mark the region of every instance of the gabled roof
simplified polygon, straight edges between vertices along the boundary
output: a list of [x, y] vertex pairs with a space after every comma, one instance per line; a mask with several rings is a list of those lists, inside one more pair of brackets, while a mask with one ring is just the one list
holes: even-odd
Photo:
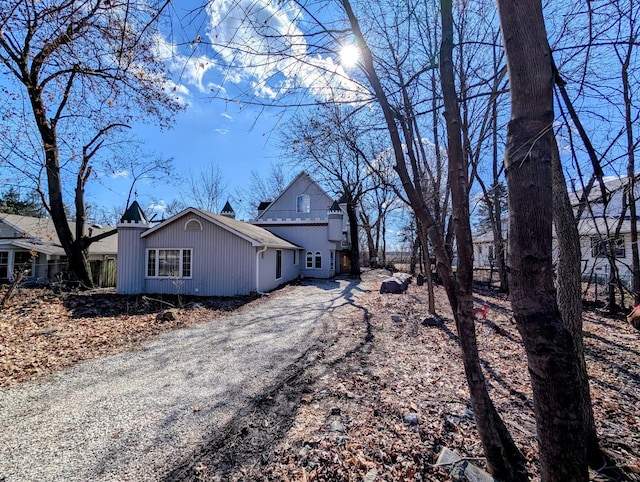
[[272, 202], [270, 201], [263, 201], [261, 202], [260, 202], [258, 207], [258, 211], [262, 211], [264, 210], [272, 204]]
[[[34, 249], [39, 252], [47, 254], [55, 254], [62, 255], [64, 254], [52, 220], [47, 218], [40, 218], [2, 213], [0, 216], [0, 221], [13, 229], [16, 234], [9, 244], [22, 249]], [[91, 244], [88, 250], [90, 254], [111, 254], [115, 255], [117, 252], [117, 238], [114, 228], [95, 225], [87, 227], [92, 231], [92, 235], [97, 235], [114, 229], [113, 235]], [[70, 230], [75, 231], [75, 222], [69, 222]]]
[[269, 207], [276, 204], [279, 199], [301, 178], [307, 178], [308, 181], [316, 186], [322, 194], [323, 193], [329, 200], [333, 199], [327, 193], [309, 174], [302, 170], [273, 201], [262, 211], [257, 215], [256, 221], [262, 218], [265, 213], [268, 212]]
[[302, 248], [279, 237], [263, 228], [225, 216], [216, 214], [196, 208], [190, 207], [175, 215], [143, 233], [140, 237], [145, 237], [165, 227], [188, 214], [195, 214], [249, 242], [254, 246], [288, 249], [302, 249]]
[[337, 201], [334, 200], [334, 201], [329, 210], [329, 212], [342, 212], [342, 210]]

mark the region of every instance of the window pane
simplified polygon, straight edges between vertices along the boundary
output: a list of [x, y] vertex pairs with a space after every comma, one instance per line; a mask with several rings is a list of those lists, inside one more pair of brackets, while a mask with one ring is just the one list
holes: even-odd
[[156, 275], [155, 263], [156, 257], [156, 251], [154, 250], [150, 250], [149, 252], [148, 250], [147, 271], [147, 276], [152, 277]]
[[315, 267], [316, 269], [320, 269], [322, 266], [322, 257], [320, 252], [316, 252], [315, 257]]
[[309, 213], [310, 211], [310, 196], [308, 195], [298, 195], [296, 201], [296, 211], [299, 213]]
[[277, 249], [276, 254], [276, 279], [280, 279], [282, 276], [282, 251]]
[[14, 268], [18, 268], [20, 269], [26, 264], [30, 264], [33, 257], [29, 251], [18, 251], [14, 253]]
[[4, 251], [0, 253], [0, 279], [4, 279], [8, 278], [8, 252]]
[[183, 250], [183, 259], [182, 276], [185, 277], [191, 277], [191, 251], [190, 249], [187, 249]]
[[179, 276], [180, 250], [158, 250], [158, 276]]
[[307, 268], [313, 268], [313, 253], [311, 252], [307, 252], [306, 255], [306, 264]]

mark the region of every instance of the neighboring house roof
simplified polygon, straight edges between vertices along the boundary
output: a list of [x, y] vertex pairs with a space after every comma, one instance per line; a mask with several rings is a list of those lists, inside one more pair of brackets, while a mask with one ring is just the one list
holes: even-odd
[[[5, 238], [4, 244], [9, 244], [16, 247], [27, 250], [33, 249], [38, 252], [51, 255], [65, 255], [64, 251], [61, 246], [52, 220], [47, 218], [39, 218], [9, 214], [0, 214], [0, 221], [14, 230], [14, 238]], [[117, 251], [117, 237], [114, 228], [95, 225], [87, 227], [94, 236], [113, 230], [113, 235], [91, 244], [88, 250], [90, 254], [107, 255], [115, 255]], [[75, 222], [70, 223], [70, 230], [75, 231]]]
[[[594, 216], [619, 217], [623, 207], [623, 200], [625, 188], [628, 183], [629, 177], [625, 176], [619, 177], [609, 177], [604, 179], [604, 186], [607, 196], [607, 202], [606, 207], [603, 201], [602, 191], [598, 182], [594, 183], [590, 191], [588, 197]], [[578, 190], [574, 193], [570, 193], [570, 199], [573, 206], [576, 207], [583, 194], [583, 190]], [[640, 200], [640, 175], [635, 175], [635, 199]], [[583, 216], [590, 216], [590, 212], [586, 211]]]
[[188, 214], [195, 214], [232, 233], [248, 241], [255, 246], [288, 249], [302, 249], [302, 248], [260, 227], [222, 215], [216, 214], [196, 208], [190, 207], [164, 221], [143, 233], [141, 237], [145, 237], [163, 228]]
[[329, 212], [342, 212], [342, 210], [337, 201], [334, 201], [329, 210]]
[[258, 207], [258, 211], [262, 211], [266, 209], [270, 206], [272, 202], [270, 201], [263, 201], [261, 202], [260, 202]]

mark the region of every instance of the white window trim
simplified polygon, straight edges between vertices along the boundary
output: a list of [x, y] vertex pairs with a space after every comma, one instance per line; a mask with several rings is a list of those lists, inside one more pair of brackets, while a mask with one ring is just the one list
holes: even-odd
[[[201, 222], [197, 219], [190, 219], [185, 222], [184, 229], [184, 231], [196, 232], [204, 230]], [[200, 229], [188, 229], [188, 225], [192, 223], [194, 223], [198, 224], [199, 228]]]
[[[311, 196], [307, 194], [301, 194], [296, 197], [296, 203], [295, 210], [296, 208], [296, 213], [301, 213], [306, 214], [310, 213], [311, 209], [310, 210], [311, 200]], [[308, 201], [308, 202], [306, 206], [307, 210], [301, 210], [299, 209], [301, 202], [298, 201], [301, 199], [305, 199], [305, 197]]]
[[[308, 269], [314, 269], [314, 253], [311, 251], [306, 251], [305, 254], [305, 268]], [[309, 266], [309, 258], [311, 262], [311, 266]]]
[[[193, 248], [147, 248], [145, 254], [145, 279], [193, 279], [193, 274], [194, 261], [193, 258]], [[158, 275], [159, 269], [159, 251], [179, 251], [179, 266], [178, 270], [181, 275], [175, 276], [162, 276]], [[184, 271], [183, 261], [184, 251], [191, 251], [190, 260], [190, 276], [181, 276]], [[155, 264], [154, 269], [155, 275], [151, 277], [148, 273], [148, 268], [149, 252], [154, 250], [155, 254]]]

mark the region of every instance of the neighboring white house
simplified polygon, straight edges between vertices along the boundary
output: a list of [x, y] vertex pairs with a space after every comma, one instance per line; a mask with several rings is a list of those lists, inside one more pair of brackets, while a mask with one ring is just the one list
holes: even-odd
[[[0, 213], [0, 283], [12, 280], [15, 270], [25, 266], [29, 268], [28, 280], [45, 282], [54, 279], [55, 275], [67, 267], [67, 258], [58, 238], [52, 219]], [[88, 251], [90, 264], [95, 282], [101, 286], [115, 286], [115, 269], [117, 250], [117, 237], [114, 231], [114, 234], [90, 245]], [[87, 235], [98, 235], [112, 229], [95, 225], [88, 227]], [[70, 223], [71, 230], [75, 231], [75, 223]]]
[[[631, 221], [627, 213], [620, 226], [618, 236], [616, 230], [623, 207], [623, 194], [626, 178], [609, 179], [605, 184], [608, 198], [605, 209], [599, 187], [594, 187], [589, 197], [592, 210], [584, 212], [578, 225], [581, 245], [581, 261], [583, 278], [605, 280], [609, 278], [610, 266], [606, 253], [610, 244], [615, 243], [616, 264], [619, 271], [619, 278], [628, 282], [631, 281]], [[495, 264], [495, 251], [492, 232], [477, 234], [473, 237], [474, 249], [474, 268], [486, 268]], [[581, 192], [571, 196], [573, 205], [577, 205]], [[553, 249], [555, 260], [557, 249], [557, 244], [554, 231]], [[508, 236], [507, 230], [503, 229], [504, 236]]]
[[175, 293], [208, 296], [232, 296], [266, 292], [300, 276], [322, 278], [328, 278], [340, 271], [340, 255], [345, 247], [343, 242], [345, 231], [344, 211], [305, 173], [301, 173], [272, 203], [262, 203], [258, 218], [250, 223], [236, 220], [232, 207], [227, 203], [220, 215], [191, 207], [154, 226], [149, 223], [137, 202], [132, 203], [118, 225], [119, 244], [117, 278], [117, 292], [125, 294], [152, 293]]

